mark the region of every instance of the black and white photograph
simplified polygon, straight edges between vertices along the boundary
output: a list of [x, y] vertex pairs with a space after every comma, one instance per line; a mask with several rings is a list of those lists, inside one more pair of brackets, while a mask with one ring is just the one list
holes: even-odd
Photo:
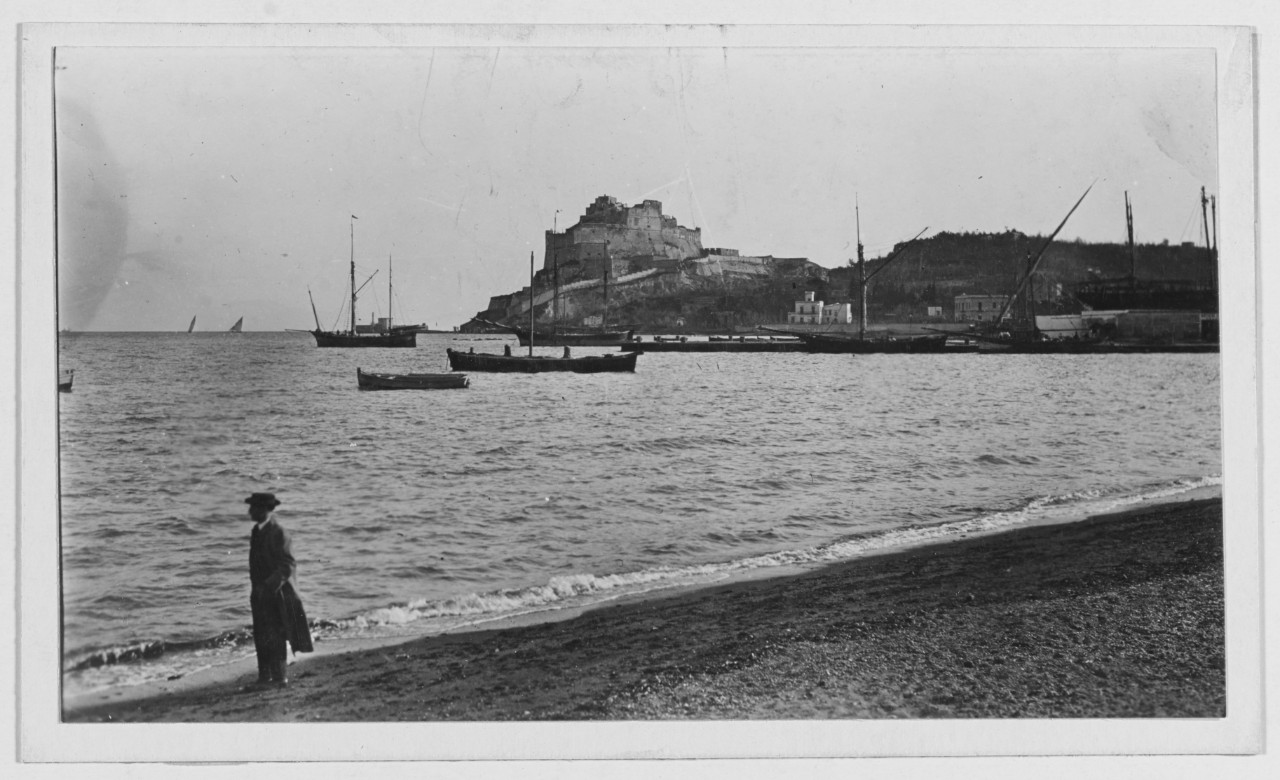
[[[1248, 28], [494, 24], [62, 25], [22, 25], [19, 331], [19, 750], [38, 761], [727, 758], [1260, 752], [1263, 720], [1255, 42]], [[230, 754], [209, 741], [148, 738], [157, 724], [244, 729]], [[308, 750], [260, 735], [288, 727]]]

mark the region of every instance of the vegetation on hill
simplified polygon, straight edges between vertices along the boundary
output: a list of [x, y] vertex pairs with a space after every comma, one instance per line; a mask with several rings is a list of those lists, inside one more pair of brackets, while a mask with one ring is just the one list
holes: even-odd
[[[687, 261], [677, 268], [640, 281], [611, 287], [608, 315], [610, 324], [652, 331], [717, 331], [783, 322], [806, 291], [814, 291], [816, 299], [829, 303], [852, 302], [857, 311], [857, 273], [853, 264], [830, 270], [812, 263], [772, 266], [759, 276], [696, 273]], [[951, 319], [954, 296], [962, 294], [1008, 295], [1045, 239], [1011, 230], [1003, 233], [940, 233], [910, 244], [867, 284], [869, 321], [925, 321], [930, 307], [941, 307], [943, 320]], [[1075, 285], [1088, 279], [1121, 277], [1130, 274], [1130, 252], [1125, 244], [1053, 241], [1046, 249], [1030, 286], [1038, 312], [1080, 310], [1072, 294]], [[1137, 245], [1132, 266], [1138, 278], [1206, 279], [1212, 272], [1204, 246], [1170, 243]], [[577, 323], [604, 314], [602, 289], [595, 287], [563, 294], [559, 306], [563, 322]], [[510, 321], [512, 310], [491, 310], [477, 314], [484, 319]], [[540, 305], [536, 313], [539, 322], [551, 321], [551, 305]], [[872, 258], [866, 264], [868, 274], [880, 268], [885, 258]], [[518, 306], [518, 294], [499, 298]]]

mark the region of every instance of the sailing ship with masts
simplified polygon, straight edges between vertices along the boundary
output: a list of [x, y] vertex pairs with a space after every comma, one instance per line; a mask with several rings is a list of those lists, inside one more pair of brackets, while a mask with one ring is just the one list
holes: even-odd
[[513, 355], [508, 344], [503, 355], [454, 351], [451, 347], [445, 350], [452, 371], [466, 371], [512, 373], [545, 373], [550, 372], [597, 373], [634, 372], [638, 355], [635, 351], [598, 355], [572, 356], [569, 346], [564, 344], [564, 356], [550, 356], [534, 355], [533, 350], [538, 333], [533, 329], [534, 310], [533, 271], [534, 255], [530, 253], [530, 297], [529, 304], [530, 326], [528, 332], [533, 334], [533, 339], [522, 345], [528, 348], [528, 355]]
[[600, 329], [584, 329], [566, 328], [561, 325], [560, 306], [559, 267], [557, 255], [552, 251], [553, 296], [552, 301], [552, 323], [550, 327], [536, 327], [531, 316], [530, 327], [497, 323], [477, 318], [477, 322], [516, 334], [521, 347], [527, 347], [534, 342], [540, 346], [617, 346], [631, 341], [634, 330], [608, 330], [609, 289], [611, 260], [608, 240], [604, 246], [602, 284], [603, 310]]
[[[1076, 298], [1092, 310], [1144, 310], [1218, 312], [1216, 225], [1216, 196], [1207, 196], [1202, 186], [1200, 195], [1206, 256], [1205, 272], [1200, 279], [1172, 278], [1140, 278], [1136, 271], [1136, 251], [1134, 242], [1132, 208], [1126, 191], [1125, 198], [1127, 241], [1130, 263], [1129, 273], [1123, 277], [1088, 280], [1077, 285], [1074, 292]], [[1213, 209], [1213, 223], [1209, 219], [1208, 208], [1211, 204]]]
[[860, 233], [860, 210], [855, 200], [855, 215], [857, 246], [857, 295], [859, 326], [857, 334], [832, 331], [795, 331], [761, 327], [761, 330], [795, 336], [803, 342], [807, 351], [813, 353], [856, 354], [944, 352], [946, 344], [947, 334], [917, 335], [891, 338], [887, 336], [868, 337], [867, 286], [871, 279], [886, 268], [927, 231], [927, 226], [909, 240], [901, 245], [868, 274], [865, 269], [864, 247]]
[[[354, 246], [354, 222], [358, 217], [351, 215], [350, 284], [351, 295], [350, 306], [350, 329], [345, 331], [325, 331], [320, 325], [313, 297], [311, 301], [316, 327], [311, 333], [315, 337], [317, 347], [343, 347], [362, 348], [366, 347], [411, 348], [416, 346], [416, 330], [401, 330], [391, 327], [391, 317], [387, 318], [388, 328], [385, 332], [371, 333], [362, 333], [357, 326], [357, 315], [356, 306], [358, 293], [372, 280], [373, 275], [357, 288], [355, 281]], [[388, 263], [388, 304], [389, 308], [392, 293], [390, 257]]]

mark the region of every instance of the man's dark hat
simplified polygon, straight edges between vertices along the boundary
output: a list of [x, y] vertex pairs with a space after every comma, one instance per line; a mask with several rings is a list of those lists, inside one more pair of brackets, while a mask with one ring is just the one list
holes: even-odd
[[255, 492], [244, 501], [251, 506], [263, 506], [273, 509], [282, 503], [277, 499], [273, 493], [261, 492]]

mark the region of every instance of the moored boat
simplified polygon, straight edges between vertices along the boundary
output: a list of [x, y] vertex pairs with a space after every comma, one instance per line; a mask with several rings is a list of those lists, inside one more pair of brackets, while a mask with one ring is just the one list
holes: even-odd
[[452, 371], [467, 371], [521, 373], [565, 372], [580, 373], [634, 372], [638, 353], [634, 352], [624, 352], [574, 357], [565, 357], [526, 355], [499, 355], [487, 353], [459, 352], [449, 348], [446, 352]]
[[464, 374], [442, 373], [384, 373], [364, 372], [361, 368], [357, 368], [358, 387], [363, 390], [386, 390], [409, 389], [429, 390], [436, 389], [457, 389], [469, 387], [469, 378]]
[[[356, 315], [357, 294], [364, 285], [358, 288], [355, 284], [354, 243], [354, 221], [356, 217], [352, 214], [351, 233], [350, 279], [351, 298], [350, 329], [346, 331], [325, 331], [320, 326], [313, 298], [311, 301], [316, 327], [311, 333], [315, 337], [317, 347], [342, 348], [364, 348], [373, 347], [396, 348], [409, 348], [416, 347], [416, 330], [399, 330], [391, 326], [391, 318], [387, 318], [388, 331], [379, 333], [362, 333], [357, 326]], [[392, 300], [389, 257], [388, 288], [388, 301]]]
[[1074, 291], [1075, 297], [1092, 310], [1175, 310], [1217, 313], [1219, 309], [1217, 276], [1216, 223], [1216, 204], [1215, 209], [1215, 240], [1211, 244], [1208, 217], [1203, 211], [1209, 201], [1202, 186], [1200, 199], [1204, 220], [1206, 263], [1206, 273], [1199, 279], [1159, 278], [1141, 278], [1137, 275], [1136, 260], [1136, 248], [1133, 235], [1133, 214], [1127, 191], [1125, 195], [1128, 252], [1130, 259], [1129, 273], [1124, 277], [1088, 280], [1077, 284]]
[[894, 354], [903, 353], [907, 354], [940, 353], [946, 351], [947, 336], [943, 334], [897, 338], [867, 338], [830, 334], [806, 333], [796, 333], [809, 352], [828, 354], [878, 354], [887, 353]]
[[74, 376], [74, 369], [66, 369], [61, 372], [58, 381], [58, 388], [59, 392], [72, 392], [72, 388]]
[[895, 337], [885, 336], [870, 337], [853, 333], [785, 331], [761, 326], [761, 330], [793, 336], [803, 343], [804, 352], [828, 354], [913, 354], [936, 353], [947, 351], [945, 333]]

